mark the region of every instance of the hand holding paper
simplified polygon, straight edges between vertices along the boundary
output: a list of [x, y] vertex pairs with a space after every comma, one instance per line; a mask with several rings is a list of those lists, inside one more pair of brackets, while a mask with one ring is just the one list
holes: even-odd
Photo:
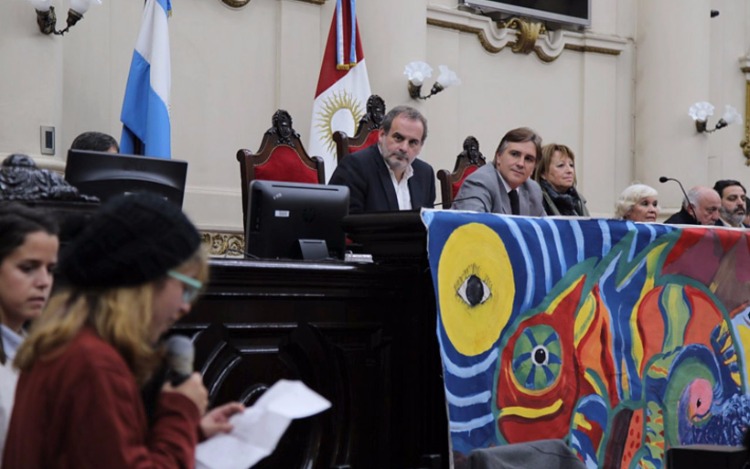
[[299, 381], [279, 380], [264, 393], [254, 405], [240, 414], [234, 415], [229, 421], [234, 427], [231, 433], [218, 435], [198, 445], [196, 451], [196, 468], [201, 469], [246, 469], [272, 453], [284, 433], [293, 419], [308, 417], [317, 414], [330, 407], [330, 402], [310, 389]]

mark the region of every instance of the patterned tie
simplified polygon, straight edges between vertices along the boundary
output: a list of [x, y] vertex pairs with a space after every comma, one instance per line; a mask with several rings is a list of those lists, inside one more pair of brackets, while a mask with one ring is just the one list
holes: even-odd
[[510, 201], [512, 214], [517, 215], [521, 214], [520, 213], [519, 206], [519, 201], [518, 194], [516, 189], [512, 189], [512, 190], [508, 192], [508, 194]]

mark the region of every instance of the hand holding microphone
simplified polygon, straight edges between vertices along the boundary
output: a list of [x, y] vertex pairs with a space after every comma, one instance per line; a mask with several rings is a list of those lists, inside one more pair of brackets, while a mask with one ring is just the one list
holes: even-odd
[[194, 347], [191, 341], [187, 337], [179, 335], [173, 335], [168, 338], [165, 345], [166, 351], [165, 361], [167, 368], [167, 379], [173, 386], [177, 386], [188, 379], [193, 372], [194, 366]]
[[196, 404], [202, 416], [205, 412], [208, 404], [208, 393], [204, 385], [200, 373], [193, 371], [194, 349], [192, 342], [184, 336], [174, 335], [167, 340], [166, 349], [167, 379], [162, 389], [163, 391], [180, 393], [187, 397]]
[[206, 413], [208, 405], [208, 393], [203, 383], [201, 374], [193, 371], [194, 365], [194, 348], [192, 342], [184, 336], [176, 335], [169, 337], [166, 343], [166, 355], [165, 360], [167, 368], [166, 380], [162, 390], [168, 392], [176, 392], [184, 395], [196, 404], [201, 415], [200, 429], [204, 437], [208, 438], [220, 433], [229, 433], [233, 428], [229, 421], [230, 417], [244, 410], [244, 405], [238, 402], [231, 402], [218, 407]]

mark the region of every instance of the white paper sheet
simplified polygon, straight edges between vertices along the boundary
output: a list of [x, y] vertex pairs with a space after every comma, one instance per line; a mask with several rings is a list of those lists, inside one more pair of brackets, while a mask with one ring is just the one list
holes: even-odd
[[230, 420], [234, 427], [230, 434], [220, 434], [199, 444], [196, 449], [196, 468], [201, 469], [247, 469], [273, 452], [276, 446], [293, 419], [308, 417], [330, 408], [331, 403], [299, 381], [279, 380], [264, 393], [253, 406], [247, 409], [241, 414], [233, 416]]

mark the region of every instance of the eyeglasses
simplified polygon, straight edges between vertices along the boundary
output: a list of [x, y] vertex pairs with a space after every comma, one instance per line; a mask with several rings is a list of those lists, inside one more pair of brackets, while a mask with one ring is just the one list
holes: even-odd
[[168, 276], [179, 281], [183, 284], [183, 296], [182, 298], [185, 303], [192, 303], [198, 296], [203, 286], [202, 282], [196, 279], [172, 270], [167, 272]]

